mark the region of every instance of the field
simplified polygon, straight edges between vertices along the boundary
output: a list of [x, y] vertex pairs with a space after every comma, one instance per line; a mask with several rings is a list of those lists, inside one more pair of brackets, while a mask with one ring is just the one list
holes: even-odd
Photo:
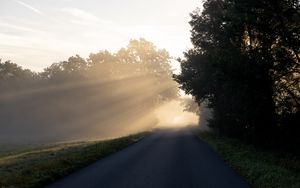
[[77, 142], [38, 146], [32, 146], [22, 149], [19, 147], [13, 151], [5, 147], [0, 154], [0, 188], [31, 187], [40, 187], [56, 180], [72, 172], [98, 160], [110, 154], [118, 151], [137, 141], [147, 135], [147, 133], [141, 133], [137, 134], [110, 140], [99, 141]]

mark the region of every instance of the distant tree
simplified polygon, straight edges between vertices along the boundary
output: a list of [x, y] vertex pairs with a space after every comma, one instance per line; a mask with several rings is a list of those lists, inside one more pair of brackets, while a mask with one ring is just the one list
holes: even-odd
[[39, 74], [44, 78], [47, 79], [55, 79], [59, 80], [64, 78], [65, 79], [69, 78], [74, 78], [79, 76], [83, 74], [87, 70], [88, 66], [87, 61], [78, 55], [77, 55], [69, 58], [68, 61], [64, 61], [57, 63], [52, 64], [50, 67], [45, 68], [43, 72]]
[[192, 27], [192, 41], [194, 48], [185, 53], [185, 59], [181, 61], [182, 73], [175, 77], [183, 90], [194, 96], [199, 104], [203, 101], [207, 100], [214, 113], [210, 126], [220, 133], [252, 141], [269, 144], [275, 142], [280, 130], [285, 127], [289, 135], [296, 139], [295, 131], [300, 130], [293, 125], [300, 123], [296, 117], [291, 125], [283, 124], [282, 119], [287, 114], [299, 117], [299, 99], [300, 95], [299, 70], [300, 39], [299, 2], [291, 0], [262, 1], [232, 0], [205, 0], [203, 12], [197, 10], [191, 14], [192, 19], [190, 23]]
[[157, 49], [154, 44], [144, 39], [138, 40], [131, 40], [126, 48], [121, 48], [118, 52], [114, 54], [107, 51], [101, 51], [95, 54], [91, 54], [89, 58], [89, 69], [92, 73], [91, 75], [103, 76], [103, 77], [119, 79], [123, 78], [136, 77], [137, 80], [142, 77], [149, 80], [149, 79], [154, 80], [155, 84], [154, 88], [161, 90], [159, 96], [161, 100], [174, 99], [178, 94], [178, 88], [176, 83], [172, 79], [172, 72], [170, 64], [170, 57], [167, 51], [163, 49]]
[[26, 85], [30, 84], [31, 86], [34, 82], [34, 81], [38, 79], [38, 75], [31, 71], [27, 69], [24, 69], [16, 64], [9, 61], [2, 62], [1, 58], [0, 61], [0, 87], [1, 93], [6, 92], [8, 91], [6, 90], [14, 89], [22, 87], [26, 87]]
[[27, 78], [32, 78], [35, 74], [31, 71], [28, 69], [24, 69], [16, 64], [9, 61], [2, 62], [1, 58], [0, 60], [0, 80], [3, 81], [9, 79], [19, 79], [21, 80]]

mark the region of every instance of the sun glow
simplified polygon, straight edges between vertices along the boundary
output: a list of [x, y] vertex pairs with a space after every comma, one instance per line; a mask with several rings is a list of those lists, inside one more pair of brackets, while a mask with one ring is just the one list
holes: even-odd
[[198, 116], [195, 114], [190, 112], [184, 111], [184, 107], [180, 104], [180, 100], [175, 100], [168, 102], [159, 107], [155, 112], [155, 113], [158, 118], [159, 122], [157, 126], [158, 127], [183, 127], [193, 125], [197, 125], [198, 123]]

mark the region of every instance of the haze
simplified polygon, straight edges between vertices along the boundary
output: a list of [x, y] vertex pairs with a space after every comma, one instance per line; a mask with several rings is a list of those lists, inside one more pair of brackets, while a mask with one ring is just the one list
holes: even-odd
[[9, 61], [0, 62], [0, 86], [1, 90], [0, 97], [0, 118], [2, 122], [0, 126], [0, 143], [16, 143], [43, 143], [63, 141], [86, 140], [92, 140], [123, 136], [134, 133], [153, 129], [158, 126], [176, 127], [197, 124], [197, 115], [190, 112], [184, 112], [184, 107], [178, 103], [183, 100], [179, 95], [178, 84], [172, 79], [171, 59], [169, 53], [164, 49], [157, 48], [153, 43], [142, 38], [135, 40], [130, 40], [127, 46], [119, 49], [116, 53], [105, 51], [90, 54], [88, 59], [83, 58], [78, 55], [68, 58], [68, 60], [55, 63], [38, 73], [27, 70]]
[[0, 143], [35, 143], [80, 140], [102, 139], [112, 137], [117, 137], [158, 127], [180, 127], [188, 125], [197, 125], [199, 117], [197, 113], [185, 111], [181, 104], [186, 98], [171, 75], [179, 72], [179, 64], [175, 59], [182, 56], [184, 52], [191, 46], [190, 39], [189, 14], [202, 3], [195, 0], [142, 1], [138, 0], [115, 1], [81, 0], [10, 0], [0, 2], [0, 87], [2, 91], [0, 95], [0, 117], [2, 121], [0, 128]]

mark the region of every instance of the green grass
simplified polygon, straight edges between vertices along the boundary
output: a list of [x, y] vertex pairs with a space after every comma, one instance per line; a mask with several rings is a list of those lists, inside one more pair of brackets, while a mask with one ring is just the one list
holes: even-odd
[[255, 148], [254, 146], [240, 143], [238, 140], [221, 137], [217, 136], [213, 133], [201, 132], [200, 131], [199, 136], [202, 140], [206, 142], [223, 158], [226, 163], [230, 166], [250, 184], [254, 187], [261, 188], [300, 188], [300, 164], [299, 157], [295, 156], [285, 153], [277, 153], [260, 149]]
[[131, 144], [136, 142], [149, 133], [142, 133], [128, 136], [110, 140], [103, 141], [81, 142], [61, 144], [52, 145], [35, 148], [31, 148], [20, 151], [13, 152], [0, 155], [0, 188], [35, 187], [41, 187], [58, 179], [70, 173], [96, 161], [110, 154], [120, 150]]

